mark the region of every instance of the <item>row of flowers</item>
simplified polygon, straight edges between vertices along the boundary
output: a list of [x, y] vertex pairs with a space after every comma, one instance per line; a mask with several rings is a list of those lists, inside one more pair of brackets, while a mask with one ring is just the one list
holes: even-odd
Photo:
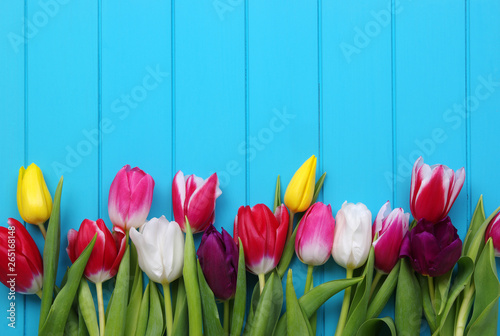
[[[9, 228], [0, 227], [0, 239], [5, 242], [15, 233], [16, 292], [41, 296], [40, 335], [57, 330], [72, 333], [71, 324], [81, 319], [90, 335], [116, 334], [125, 335], [160, 334], [213, 334], [287, 334], [315, 334], [316, 321], [315, 312], [329, 297], [345, 289], [343, 304], [335, 335], [353, 335], [373, 332], [376, 323], [396, 334], [419, 335], [422, 310], [434, 334], [461, 335], [484, 324], [484, 313], [498, 308], [498, 297], [490, 293], [492, 306], [473, 305], [473, 296], [478, 296], [473, 275], [477, 263], [492, 266], [481, 259], [490, 260], [500, 249], [500, 213], [485, 218], [481, 199], [463, 245], [448, 215], [466, 179], [463, 167], [456, 172], [443, 165], [428, 166], [420, 157], [413, 167], [410, 198], [410, 209], [414, 220], [401, 208], [392, 209], [389, 202], [384, 203], [373, 222], [371, 213], [365, 205], [345, 202], [334, 216], [330, 205], [316, 201], [326, 174], [316, 181], [316, 157], [312, 156], [295, 173], [286, 190], [282, 204], [279, 176], [272, 210], [265, 204], [240, 207], [234, 221], [233, 237], [225, 230], [218, 232], [214, 226], [216, 200], [222, 194], [216, 173], [206, 179], [178, 172], [172, 182], [172, 202], [175, 222], [163, 217], [147, 220], [153, 199], [154, 179], [137, 167], [124, 166], [116, 175], [110, 187], [108, 209], [112, 232], [102, 220], [85, 219], [78, 230], [69, 229], [67, 252], [73, 264], [65, 277], [76, 283], [73, 290], [55, 287], [54, 259], [58, 254], [59, 210], [62, 179], [53, 202], [39, 168], [34, 164], [19, 172], [17, 199], [19, 212], [24, 221], [39, 226], [46, 240], [43, 260], [34, 241], [21, 223], [10, 217]], [[346, 272], [346, 279], [335, 280], [313, 287], [313, 267], [325, 264], [331, 256]], [[293, 286], [291, 270], [287, 271], [294, 252], [308, 268], [304, 296], [298, 299]], [[0, 280], [9, 288], [9, 246], [0, 245]], [[396, 290], [396, 320], [376, 319]], [[247, 308], [245, 270], [258, 276], [259, 283]], [[102, 284], [116, 276], [115, 291], [105, 311]], [[88, 284], [80, 280], [82, 274], [96, 286], [99, 319], [97, 319]], [[279, 280], [286, 275], [286, 315], [273, 314], [272, 310], [282, 310], [283, 289]], [[69, 302], [78, 297], [79, 309], [55, 303], [61, 295]], [[214, 296], [224, 303], [224, 317], [220, 323]], [[144, 291], [141, 269], [152, 282], [161, 285], [164, 294], [151, 282]], [[203, 232], [196, 257], [192, 235]], [[486, 321], [497, 328], [495, 314]], [[458, 261], [459, 267], [452, 286], [453, 270]], [[119, 300], [113, 297], [126, 291], [130, 294]], [[491, 277], [487, 280], [491, 290], [497, 285]], [[52, 275], [43, 274], [48, 264]], [[416, 314], [406, 308], [413, 303]], [[490, 276], [494, 269], [481, 277]], [[50, 218], [47, 232], [45, 222]], [[458, 311], [452, 318], [450, 311]]]

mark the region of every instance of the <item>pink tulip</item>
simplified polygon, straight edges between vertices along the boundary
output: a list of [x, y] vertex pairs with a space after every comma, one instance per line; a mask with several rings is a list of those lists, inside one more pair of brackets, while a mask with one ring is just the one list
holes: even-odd
[[384, 273], [390, 273], [398, 261], [402, 241], [408, 231], [409, 225], [409, 213], [404, 213], [403, 208], [397, 208], [391, 211], [390, 201], [387, 201], [380, 210], [373, 224], [372, 234], [374, 239], [378, 233], [377, 239], [373, 243], [375, 258], [375, 267], [380, 271]]
[[465, 180], [465, 172], [464, 168], [460, 168], [456, 173], [451, 169], [444, 165], [434, 165], [430, 166], [424, 163], [421, 157], [415, 162], [412, 173], [410, 199], [410, 206], [413, 216], [417, 221], [423, 218], [429, 221], [435, 223], [443, 219], [447, 216], [461, 189]]
[[184, 176], [183, 171], [178, 171], [174, 177], [172, 188], [172, 199], [174, 216], [175, 220], [184, 232], [185, 230], [185, 217], [186, 215], [193, 233], [201, 232], [207, 229], [209, 225], [214, 223], [215, 215], [215, 204], [216, 200], [222, 193], [219, 187], [219, 181], [216, 173], [212, 174], [209, 178], [205, 180], [194, 175]]
[[266, 274], [276, 267], [281, 258], [287, 237], [289, 215], [287, 209], [283, 204], [277, 208], [275, 214], [264, 204], [258, 204], [253, 207], [247, 206], [241, 206], [235, 219], [233, 234], [235, 242], [238, 244], [238, 238], [240, 238], [245, 252], [245, 262], [248, 270], [255, 274]]
[[143, 225], [146, 220], [150, 210], [153, 196], [154, 182], [153, 178], [137, 167], [131, 169], [130, 165], [125, 165], [116, 175], [111, 185], [109, 194], [108, 209], [110, 219], [113, 225], [121, 228], [126, 232], [132, 227], [138, 228]]
[[500, 257], [500, 211], [499, 213], [493, 217], [493, 218], [490, 223], [489, 223], [485, 233], [485, 241], [486, 243], [490, 237], [491, 237], [494, 248], [496, 257]]
[[0, 281], [9, 288], [14, 288], [16, 292], [26, 294], [34, 294], [40, 291], [42, 287], [43, 277], [43, 262], [40, 253], [36, 244], [24, 226], [18, 221], [12, 218], [8, 219], [9, 228], [4, 227], [0, 227], [0, 239], [2, 243], [0, 245]]
[[324, 264], [329, 259], [333, 245], [335, 222], [330, 205], [326, 205], [320, 202], [311, 205], [302, 218], [298, 228], [295, 243], [295, 250], [298, 257], [305, 264], [316, 266]]
[[126, 249], [126, 241], [125, 234], [120, 227], [115, 227], [115, 230], [112, 234], [101, 218], [96, 221], [85, 219], [81, 225], [79, 231], [72, 229], [68, 232], [68, 243], [67, 252], [71, 262], [75, 262], [97, 232], [97, 238], [93, 249], [84, 271], [85, 276], [91, 281], [95, 283], [101, 283], [115, 276]]

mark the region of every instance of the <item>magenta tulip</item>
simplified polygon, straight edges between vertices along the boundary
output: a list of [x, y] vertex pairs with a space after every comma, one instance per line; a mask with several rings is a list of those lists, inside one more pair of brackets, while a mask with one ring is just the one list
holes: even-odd
[[172, 199], [174, 216], [175, 220], [184, 232], [185, 230], [185, 217], [187, 216], [191, 228], [193, 233], [205, 231], [208, 226], [214, 223], [215, 215], [215, 204], [216, 200], [222, 193], [219, 187], [219, 181], [216, 173], [212, 174], [209, 178], [205, 180], [195, 175], [184, 176], [183, 171], [178, 171], [174, 178], [172, 188]]
[[425, 219], [428, 221], [436, 223], [447, 216], [461, 189], [465, 180], [465, 171], [462, 167], [456, 172], [444, 165], [434, 165], [430, 166], [424, 163], [421, 157], [415, 162], [412, 173], [410, 199], [410, 206], [411, 212], [416, 220]]
[[245, 253], [245, 262], [248, 270], [255, 274], [266, 274], [276, 267], [281, 258], [286, 240], [287, 236], [289, 215], [288, 211], [284, 205], [279, 206], [276, 210], [275, 215], [265, 204], [258, 204], [252, 207], [248, 206], [242, 206], [238, 209], [238, 213], [234, 222], [234, 239], [236, 243], [240, 237]]
[[79, 231], [72, 229], [68, 231], [68, 243], [67, 252], [71, 262], [75, 262], [80, 255], [97, 233], [97, 238], [93, 249], [84, 271], [85, 276], [91, 281], [95, 283], [101, 283], [113, 277], [117, 272], [126, 248], [126, 242], [125, 233], [119, 227], [115, 227], [115, 230], [112, 234], [101, 218], [96, 221], [85, 219], [81, 225]]
[[0, 244], [0, 281], [10, 289], [23, 294], [34, 294], [39, 292], [42, 288], [43, 276], [43, 261], [37, 246], [33, 239], [23, 225], [18, 221], [9, 217], [8, 222], [9, 228], [4, 227], [0, 227], [0, 237], [2, 244]]
[[406, 236], [401, 247], [400, 256], [409, 258], [414, 270], [423, 275], [434, 277], [445, 274], [452, 269], [460, 257], [462, 246], [462, 242], [458, 236], [457, 231], [451, 222], [450, 218], [447, 217], [437, 223], [433, 223], [422, 218], [418, 223]]
[[137, 167], [131, 169], [130, 165], [125, 165], [116, 175], [111, 185], [109, 194], [108, 209], [110, 219], [113, 225], [121, 228], [126, 232], [132, 227], [138, 228], [143, 225], [146, 220], [150, 210], [153, 196], [154, 182], [153, 178]]
[[375, 265], [376, 269], [384, 273], [390, 273], [398, 261], [402, 241], [408, 231], [409, 225], [409, 213], [404, 213], [403, 208], [398, 208], [391, 210], [390, 202], [388, 201], [381, 208], [373, 224], [372, 234], [373, 238], [378, 237], [373, 243], [375, 258]]
[[235, 293], [236, 289], [238, 262], [238, 258], [239, 254], [237, 246], [232, 237], [222, 228], [222, 234], [217, 231], [213, 225], [210, 225], [204, 233], [199, 247], [197, 253], [202, 270], [208, 284], [216, 297], [224, 301], [233, 297]]
[[500, 212], [499, 211], [493, 218], [488, 225], [488, 226], [485, 233], [485, 242], [487, 242], [491, 237], [494, 248], [496, 257], [500, 257]]
[[308, 208], [301, 220], [298, 228], [295, 243], [295, 250], [298, 257], [305, 264], [316, 266], [324, 264], [329, 259], [333, 245], [335, 224], [335, 220], [333, 216], [331, 206], [318, 202]]

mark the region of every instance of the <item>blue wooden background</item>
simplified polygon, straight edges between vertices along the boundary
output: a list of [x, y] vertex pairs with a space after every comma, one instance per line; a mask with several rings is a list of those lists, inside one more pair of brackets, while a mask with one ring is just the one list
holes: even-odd
[[[5, 224], [7, 217], [19, 218], [15, 198], [18, 168], [34, 162], [42, 168], [50, 191], [54, 193], [60, 174], [65, 178], [62, 207], [62, 250], [67, 246], [66, 231], [78, 227], [84, 218], [102, 218], [110, 225], [107, 209], [108, 189], [115, 174], [125, 163], [140, 167], [155, 177], [156, 185], [150, 216], [171, 215], [171, 179], [178, 169], [205, 177], [216, 170], [220, 177], [223, 193], [217, 203], [216, 225], [231, 231], [238, 206], [246, 204], [272, 203], [275, 179], [281, 173], [284, 189], [297, 167], [312, 154], [318, 155], [318, 173], [328, 172], [321, 199], [337, 211], [345, 200], [366, 203], [374, 217], [385, 200], [408, 210], [411, 167], [420, 154], [427, 163], [444, 163], [455, 169], [466, 167], [467, 181], [450, 215], [462, 238], [479, 194], [484, 194], [487, 214], [500, 205], [498, 136], [500, 95], [500, 2], [492, 0], [447, 0], [297, 1], [231, 0], [185, 1], [131, 0], [126, 1], [26, 0], [0, 2], [0, 103], [2, 140], [0, 174], [0, 216]], [[39, 298], [16, 296], [16, 330], [7, 327], [7, 289], [0, 287], [0, 334], [35, 335], [38, 324]], [[319, 314], [318, 335], [332, 335], [340, 309], [342, 294], [328, 302]], [[343, 277], [346, 272], [331, 261], [315, 271], [315, 283]], [[297, 289], [300, 295], [305, 281], [305, 267], [296, 261], [293, 265]], [[70, 263], [66, 254], [62, 252], [60, 274]], [[42, 246], [39, 230], [29, 225], [28, 229]]]

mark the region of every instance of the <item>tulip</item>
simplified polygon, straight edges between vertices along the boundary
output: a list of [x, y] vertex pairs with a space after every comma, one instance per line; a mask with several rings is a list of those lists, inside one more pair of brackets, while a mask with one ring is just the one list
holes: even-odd
[[317, 161], [316, 157], [313, 155], [306, 161], [303, 164], [295, 173], [287, 187], [284, 198], [284, 202], [291, 213], [296, 213], [305, 211], [311, 204], [314, 192], [315, 182], [316, 163]]
[[465, 180], [465, 171], [462, 167], [456, 172], [444, 165], [436, 165], [430, 166], [424, 163], [421, 157], [415, 162], [412, 173], [410, 199], [410, 208], [414, 218], [417, 220], [423, 219], [435, 223], [443, 219], [447, 216], [461, 189]]
[[222, 228], [222, 234], [217, 231], [213, 225], [210, 225], [204, 233], [199, 247], [197, 253], [202, 270], [208, 284], [212, 290], [215, 296], [224, 301], [228, 300], [234, 296], [236, 290], [236, 286], [238, 263], [238, 249], [236, 244], [230, 235]]
[[24, 226], [18, 221], [9, 217], [8, 222], [9, 228], [4, 227], [0, 227], [0, 239], [2, 243], [0, 246], [0, 281], [12, 291], [13, 287], [16, 292], [24, 294], [36, 294], [41, 295], [41, 291], [43, 278], [43, 264], [41, 255], [36, 244]]
[[333, 244], [335, 223], [330, 205], [326, 205], [318, 201], [310, 207], [304, 215], [298, 227], [295, 242], [295, 250], [298, 257], [302, 262], [309, 265], [318, 266], [324, 264], [329, 259]]
[[131, 169], [130, 165], [125, 165], [116, 175], [111, 185], [109, 194], [108, 205], [108, 210], [110, 219], [114, 226], [118, 226], [127, 232], [131, 227], [137, 228], [144, 224], [146, 220], [150, 210], [153, 196], [154, 182], [153, 178], [137, 167]]
[[222, 193], [219, 187], [219, 181], [216, 173], [212, 174], [209, 178], [205, 180], [195, 175], [184, 176], [183, 171], [178, 171], [174, 177], [172, 188], [172, 198], [174, 217], [176, 221], [180, 226], [183, 231], [185, 231], [185, 217], [187, 217], [193, 233], [205, 231], [208, 226], [214, 223], [215, 215], [215, 204], [216, 200]]
[[390, 202], [388, 201], [381, 208], [373, 224], [372, 233], [373, 238], [376, 238], [373, 243], [375, 259], [375, 268], [379, 271], [386, 274], [390, 273], [398, 261], [401, 244], [403, 239], [408, 231], [409, 225], [409, 213], [404, 213], [403, 208], [396, 208], [391, 211]]
[[499, 227], [500, 219], [500, 211], [489, 223], [485, 233], [485, 242], [487, 242], [491, 237], [496, 257], [500, 257], [500, 225]]
[[433, 223], [424, 219], [419, 220], [417, 225], [409, 232], [403, 241], [401, 248], [400, 256], [409, 258], [414, 270], [423, 275], [434, 277], [443, 275], [452, 269], [460, 257], [462, 246], [462, 242], [458, 236], [457, 231], [451, 222], [450, 218], [446, 217], [437, 223]]
[[253, 273], [259, 275], [261, 293], [264, 286], [266, 274], [276, 267], [282, 255], [287, 235], [289, 215], [287, 209], [283, 204], [277, 208], [275, 214], [264, 204], [258, 204], [252, 207], [248, 206], [242, 206], [238, 209], [238, 213], [234, 222], [234, 239], [237, 244], [240, 237], [245, 253], [245, 262], [248, 270]]
[[162, 284], [164, 291], [165, 310], [167, 330], [167, 336], [171, 336], [173, 321], [170, 288], [170, 283], [179, 278], [182, 274], [184, 263], [184, 236], [178, 224], [173, 221], [169, 222], [163, 215], [159, 218], [153, 218], [145, 223], [141, 228], [139, 233], [134, 227], [130, 231], [130, 237], [135, 245], [137, 250], [139, 266], [147, 275], [152, 281]]
[[32, 163], [26, 170], [24, 167], [20, 167], [17, 188], [17, 203], [20, 214], [24, 221], [28, 223], [38, 225], [44, 237], [46, 234], [43, 224], [50, 217], [52, 208], [52, 198], [49, 192], [41, 170], [36, 164]]

